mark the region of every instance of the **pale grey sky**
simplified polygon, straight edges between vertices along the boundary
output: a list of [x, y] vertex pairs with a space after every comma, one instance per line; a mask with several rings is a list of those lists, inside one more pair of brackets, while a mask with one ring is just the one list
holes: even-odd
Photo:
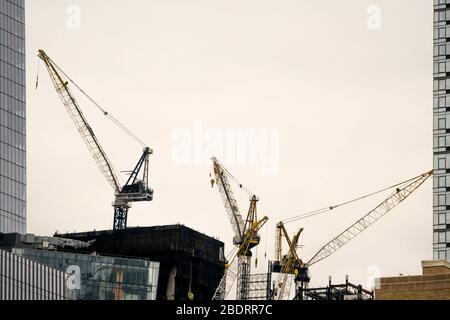
[[[273, 259], [274, 225], [281, 219], [343, 201], [419, 174], [432, 168], [432, 1], [417, 0], [373, 1], [358, 0], [294, 1], [214, 1], [134, 0], [130, 1], [82, 0], [27, 0], [28, 232], [45, 235], [55, 232], [96, 230], [112, 228], [112, 190], [97, 168], [52, 86], [42, 64], [38, 91], [34, 87], [38, 65], [37, 50], [42, 48], [95, 99], [154, 149], [150, 170], [150, 184], [155, 189], [154, 202], [134, 205], [129, 214], [129, 226], [142, 226], [181, 223], [224, 241], [230, 251], [232, 234], [218, 191], [209, 185], [209, 165], [177, 165], [172, 158], [174, 133], [192, 131], [199, 122], [205, 130], [250, 129], [274, 129], [279, 133], [279, 171], [272, 175], [262, 175], [259, 165], [228, 165], [229, 170], [260, 197], [259, 213], [270, 217], [267, 229], [261, 231], [263, 240], [258, 251], [260, 266], [265, 265], [264, 250]], [[432, 185], [430, 180], [408, 200], [335, 254], [312, 268], [313, 285], [327, 283], [329, 274], [340, 283], [348, 273], [351, 281], [366, 285], [370, 266], [377, 266], [383, 276], [420, 273], [420, 260], [432, 258]], [[381, 196], [320, 216], [288, 225], [291, 234], [301, 226], [305, 228], [301, 241], [306, 256], [380, 202]], [[142, 149], [105, 119], [78, 95], [81, 105], [117, 170], [129, 170], [138, 158]], [[377, 5], [382, 13], [381, 30], [368, 30], [366, 8]], [[67, 10], [72, 4], [82, 9], [80, 30], [69, 29]], [[239, 195], [241, 211], [247, 211], [247, 197]]]

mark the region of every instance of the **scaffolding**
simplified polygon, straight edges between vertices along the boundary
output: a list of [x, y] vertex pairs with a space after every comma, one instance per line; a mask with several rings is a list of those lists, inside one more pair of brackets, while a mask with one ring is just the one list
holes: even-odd
[[314, 288], [308, 288], [304, 285], [299, 285], [296, 291], [296, 295], [294, 300], [374, 300], [374, 295], [373, 291], [364, 290], [361, 285], [354, 285], [348, 281], [348, 276], [346, 276], [346, 280], [345, 284], [332, 285], [330, 276], [328, 286], [324, 287]]
[[271, 295], [272, 291], [271, 289], [272, 275], [270, 271], [271, 270], [271, 262], [269, 261], [268, 268], [269, 272], [265, 273], [255, 274], [248, 274], [245, 278], [245, 283], [242, 284], [241, 289], [241, 296], [242, 300], [268, 300]]

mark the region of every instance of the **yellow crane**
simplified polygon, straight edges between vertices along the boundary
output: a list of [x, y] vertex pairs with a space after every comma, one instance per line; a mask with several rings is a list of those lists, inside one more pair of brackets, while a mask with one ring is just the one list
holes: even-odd
[[[290, 292], [291, 278], [293, 277], [295, 283], [301, 282], [306, 283], [310, 281], [309, 272], [300, 258], [297, 252], [298, 240], [304, 228], [300, 228], [291, 239], [285, 227], [284, 223], [280, 221], [276, 226], [275, 260], [272, 265], [272, 271], [280, 273], [276, 282], [276, 286], [272, 295], [272, 299], [283, 300], [288, 299]], [[282, 256], [282, 248], [283, 238], [286, 240], [288, 247], [286, 255]]]
[[[259, 220], [257, 216], [257, 203], [259, 199], [249, 190], [239, 183], [223, 165], [213, 156], [213, 171], [211, 175], [211, 184], [213, 188], [216, 183], [222, 199], [231, 225], [234, 233], [233, 242], [235, 247], [229, 257], [227, 257], [228, 262], [225, 266], [225, 273], [219, 284], [213, 297], [214, 300], [221, 300], [226, 298], [233, 284], [237, 279], [237, 287], [236, 300], [244, 300], [248, 299], [248, 290], [247, 286], [250, 273], [252, 252], [251, 249], [257, 246], [260, 242], [260, 238], [258, 232], [268, 219], [266, 216]], [[234, 180], [240, 188], [250, 195], [250, 204], [245, 221], [242, 217], [229, 180]]]
[[[338, 207], [361, 199], [374, 194], [390, 189], [396, 188], [387, 198], [357, 221], [333, 238], [323, 246], [305, 263], [299, 258], [295, 250], [297, 245], [298, 237], [303, 229], [302, 229], [290, 240], [283, 223], [296, 221], [304, 217], [304, 215], [287, 219], [277, 225], [276, 238], [276, 258], [280, 263], [275, 262], [275, 265], [282, 265], [276, 271], [281, 272], [276, 286], [277, 294], [276, 298], [281, 299], [285, 299], [289, 296], [290, 290], [286, 288], [291, 284], [287, 275], [294, 274], [296, 285], [307, 285], [310, 279], [309, 272], [309, 267], [325, 259], [334, 253], [361, 233], [406, 199], [425, 182], [428, 178], [432, 176], [433, 171], [429, 171], [420, 175], [399, 183], [395, 185], [376, 192], [344, 203], [339, 205], [321, 209], [317, 212], [322, 213], [328, 210], [332, 210]], [[282, 260], [281, 255], [281, 231], [288, 242], [289, 247], [287, 255]], [[307, 214], [306, 217], [311, 216]]]

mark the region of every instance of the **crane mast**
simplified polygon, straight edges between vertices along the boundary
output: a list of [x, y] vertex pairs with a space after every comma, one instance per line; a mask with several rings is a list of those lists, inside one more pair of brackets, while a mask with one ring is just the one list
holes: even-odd
[[[126, 229], [127, 225], [128, 210], [131, 206], [130, 202], [145, 201], [151, 201], [153, 198], [153, 190], [148, 187], [148, 159], [152, 151], [148, 146], [144, 148], [143, 153], [127, 181], [125, 185], [121, 186], [117, 175], [112, 165], [94, 132], [80, 108], [74, 96], [69, 87], [69, 78], [65, 74], [52, 60], [43, 50], [39, 50], [38, 56], [44, 63], [54, 86], [67, 111], [80, 134], [99, 169], [112, 187], [115, 194], [115, 199], [113, 203], [114, 211], [114, 217], [113, 230]], [[142, 170], [142, 177], [140, 180], [139, 175]], [[109, 115], [104, 110], [104, 115]]]

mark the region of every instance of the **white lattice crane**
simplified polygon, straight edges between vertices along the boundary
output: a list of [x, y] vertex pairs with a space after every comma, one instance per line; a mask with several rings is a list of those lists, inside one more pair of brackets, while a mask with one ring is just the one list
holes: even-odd
[[[154, 152], [119, 122], [103, 109], [68, 77], [43, 50], [39, 50], [38, 57], [44, 62], [50, 77], [57, 92], [72, 120], [83, 139], [98, 167], [112, 187], [115, 194], [115, 198], [113, 203], [114, 211], [114, 220], [113, 229], [125, 229], [127, 226], [128, 211], [132, 202], [149, 201], [153, 200], [153, 191], [148, 185], [148, 171], [149, 155]], [[134, 168], [131, 172], [125, 184], [121, 184], [111, 162], [108, 158], [93, 130], [80, 108], [69, 86], [70, 83], [80, 90], [85, 96], [111, 120], [129, 135], [143, 146], [143, 152]]]
[[[306, 263], [303, 263], [296, 253], [295, 248], [299, 233], [294, 236], [293, 240], [289, 245], [289, 238], [282, 222], [277, 225], [276, 254], [275, 252], [276, 259], [281, 262], [281, 268], [278, 268], [281, 272], [276, 288], [278, 291], [277, 299], [286, 299], [289, 295], [290, 291], [288, 288], [291, 283], [289, 275], [296, 274], [296, 284], [301, 285], [307, 285], [310, 279], [309, 274], [309, 267], [327, 258], [353, 239], [406, 199], [425, 182], [428, 178], [432, 176], [433, 171], [429, 171], [418, 176], [377, 192], [336, 206], [332, 206], [325, 210], [319, 210], [320, 213], [330, 210], [342, 205], [359, 200], [366, 197], [385, 190], [395, 188], [395, 190], [381, 203], [349, 227], [332, 239], [318, 250]], [[281, 231], [288, 241], [289, 247], [289, 251], [285, 259], [281, 259]], [[290, 222], [298, 220], [296, 217], [284, 220]], [[296, 263], [296, 268], [291, 267]]]

